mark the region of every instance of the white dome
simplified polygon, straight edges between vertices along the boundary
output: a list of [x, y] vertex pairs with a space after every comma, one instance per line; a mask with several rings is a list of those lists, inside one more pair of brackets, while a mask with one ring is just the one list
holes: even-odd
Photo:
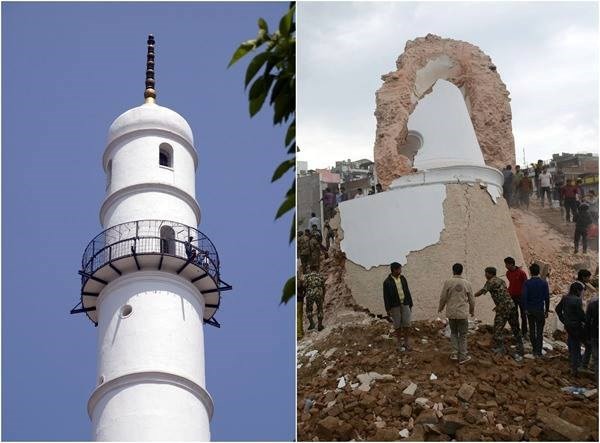
[[114, 120], [109, 129], [108, 136], [108, 146], [116, 139], [126, 134], [136, 131], [148, 129], [163, 130], [176, 134], [186, 140], [192, 147], [194, 146], [192, 130], [186, 120], [180, 115], [174, 111], [168, 108], [160, 106], [154, 103], [145, 103], [142, 105], [131, 109], [122, 114]]

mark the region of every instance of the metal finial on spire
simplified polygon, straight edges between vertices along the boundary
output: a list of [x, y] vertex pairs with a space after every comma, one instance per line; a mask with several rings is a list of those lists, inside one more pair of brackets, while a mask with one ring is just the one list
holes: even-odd
[[155, 101], [156, 97], [154, 72], [154, 58], [155, 60], [154, 47], [155, 43], [154, 36], [150, 34], [147, 41], [148, 48], [147, 53], [147, 61], [146, 76], [145, 85], [146, 87], [144, 95], [145, 101], [147, 103], [151, 103]]

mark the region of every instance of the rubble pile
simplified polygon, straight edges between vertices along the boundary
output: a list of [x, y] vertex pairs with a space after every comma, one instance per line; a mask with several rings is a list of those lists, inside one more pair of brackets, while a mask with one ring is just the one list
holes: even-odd
[[[511, 214], [523, 255], [527, 265], [536, 262], [548, 264], [550, 268], [549, 283], [551, 294], [562, 296], [568, 291], [569, 286], [576, 278], [578, 269], [586, 268], [593, 273], [598, 265], [598, 252], [589, 250], [586, 254], [573, 254], [573, 241], [554, 229], [538, 216], [529, 211], [512, 208]], [[532, 202], [532, 207], [536, 204]]]
[[498, 356], [491, 352], [493, 342], [491, 327], [470, 322], [469, 349], [473, 359], [465, 365], [459, 365], [449, 359], [451, 348], [445, 321], [415, 322], [414, 350], [408, 353], [397, 352], [392, 326], [388, 321], [363, 315], [362, 321], [331, 328], [328, 334], [314, 333], [298, 344], [298, 441], [349, 440], [389, 441], [393, 440], [464, 441], [536, 441], [551, 440], [598, 441], [598, 392], [591, 377], [571, 379], [565, 342], [544, 338], [545, 359], [536, 361], [529, 353], [519, 364], [510, 355]]

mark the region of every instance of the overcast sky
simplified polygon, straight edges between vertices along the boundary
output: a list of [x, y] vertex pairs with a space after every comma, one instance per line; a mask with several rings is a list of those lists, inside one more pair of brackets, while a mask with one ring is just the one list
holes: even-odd
[[491, 57], [510, 93], [513, 118], [512, 122], [518, 163], [523, 163], [523, 148], [528, 164], [540, 158], [547, 159], [555, 152], [598, 152], [598, 4], [594, 2], [490, 2], [472, 3], [450, 2], [383, 2], [299, 3], [298, 21], [302, 24], [298, 29], [298, 143], [301, 151], [297, 159], [308, 161], [309, 168], [334, 166], [336, 160], [368, 158], [372, 159], [376, 125], [375, 112], [375, 92], [382, 84], [381, 76], [396, 69], [395, 63], [407, 41], [432, 33], [442, 37], [466, 41], [476, 45]]

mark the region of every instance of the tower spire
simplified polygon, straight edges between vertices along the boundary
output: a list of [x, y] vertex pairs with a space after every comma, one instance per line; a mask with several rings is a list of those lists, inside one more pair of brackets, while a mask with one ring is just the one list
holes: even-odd
[[154, 103], [156, 99], [154, 72], [155, 57], [154, 50], [155, 41], [153, 35], [149, 33], [147, 41], [147, 58], [146, 77], [145, 84], [146, 88], [144, 93], [145, 103]]

